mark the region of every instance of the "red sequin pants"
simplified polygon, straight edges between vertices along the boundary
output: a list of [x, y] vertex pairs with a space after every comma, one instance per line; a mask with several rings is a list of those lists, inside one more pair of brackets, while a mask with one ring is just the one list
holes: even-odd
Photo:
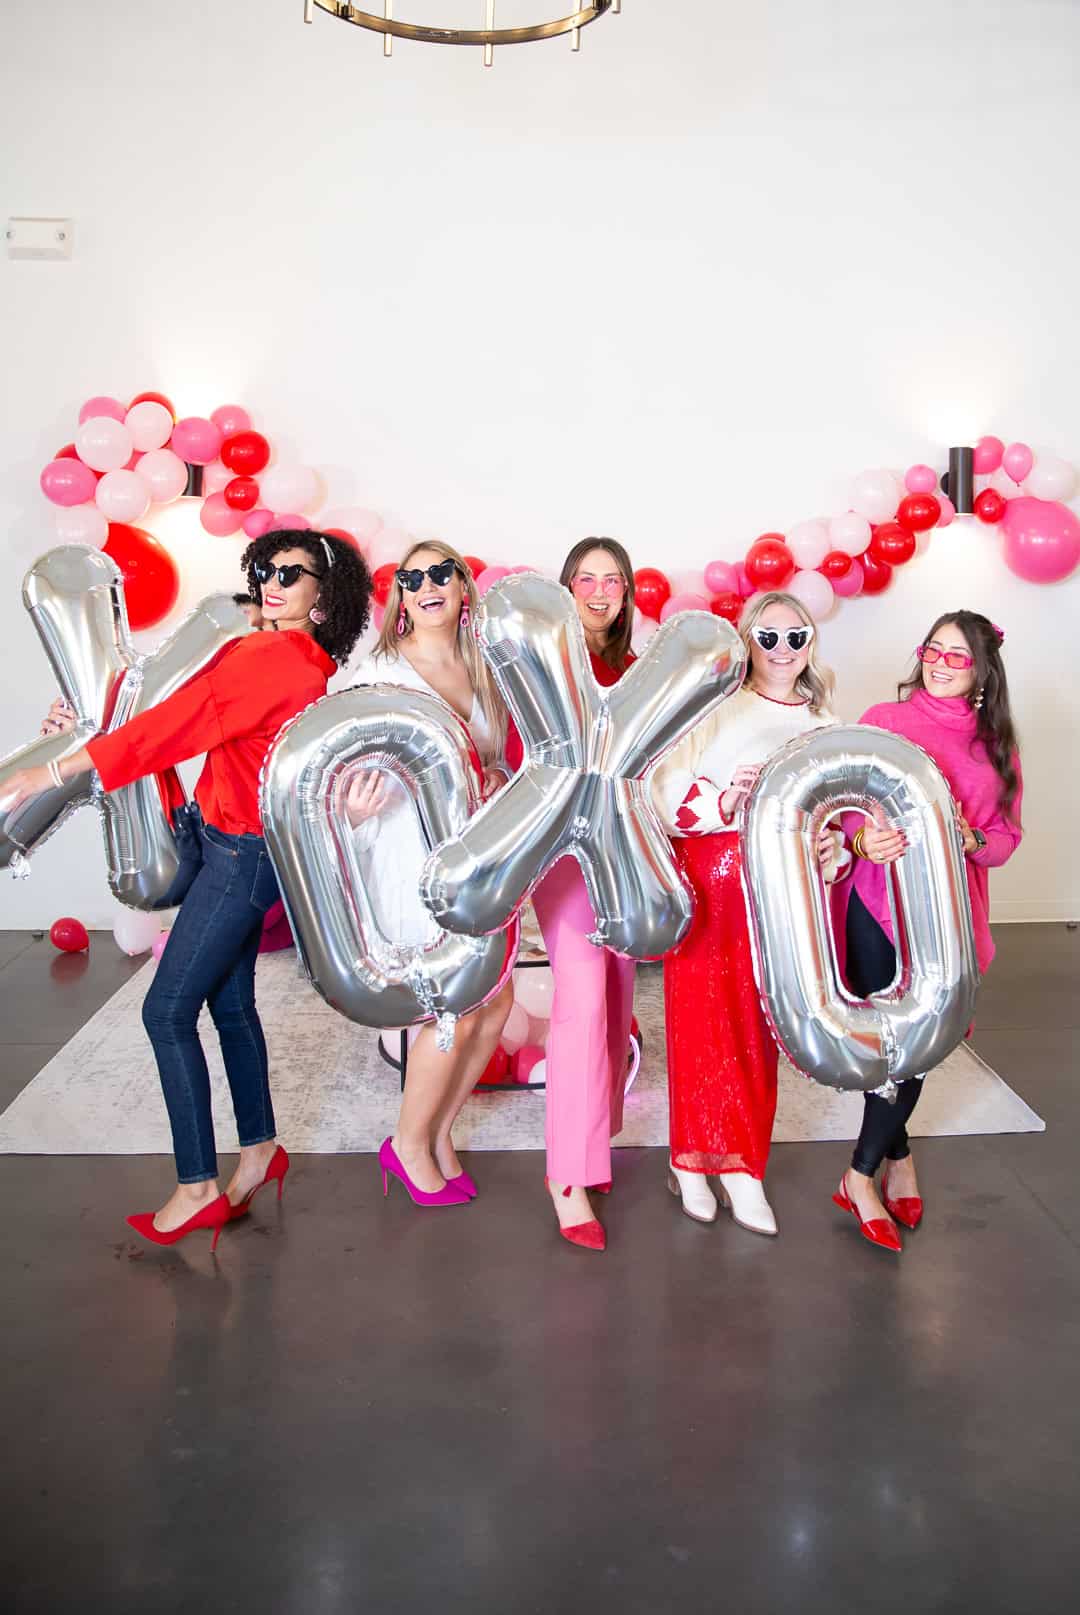
[[742, 886], [738, 834], [730, 832], [674, 841], [676, 861], [694, 893], [695, 909], [690, 931], [679, 947], [666, 956], [664, 968], [667, 1055], [669, 1076], [671, 1160], [677, 1168], [704, 1173], [745, 1172], [760, 1180], [764, 1176], [776, 1106], [778, 1051], [764, 1019], [752, 967], [748, 925]]

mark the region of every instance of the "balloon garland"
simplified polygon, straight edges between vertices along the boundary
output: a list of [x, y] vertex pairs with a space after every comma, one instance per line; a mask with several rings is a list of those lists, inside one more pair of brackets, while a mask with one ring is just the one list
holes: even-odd
[[[41, 490], [54, 506], [58, 541], [101, 547], [121, 566], [132, 629], [148, 628], [168, 614], [179, 594], [179, 576], [172, 556], [151, 533], [138, 526], [153, 506], [171, 503], [201, 484], [200, 523], [211, 536], [255, 538], [276, 528], [306, 529], [323, 493], [316, 471], [299, 463], [271, 464], [272, 446], [239, 405], [223, 405], [207, 417], [179, 417], [167, 395], [142, 391], [126, 406], [114, 397], [96, 396], [82, 404], [74, 440], [61, 448], [40, 475]], [[926, 545], [933, 530], [949, 526], [957, 515], [933, 467], [917, 463], [900, 478], [888, 469], [869, 469], [854, 477], [846, 512], [759, 535], [739, 562], [712, 561], [703, 569], [701, 588], [674, 592], [665, 573], [649, 566], [636, 571], [635, 642], [644, 643], [659, 622], [681, 610], [702, 609], [736, 622], [746, 598], [761, 589], [784, 588], [797, 597], [815, 618], [825, 617], [839, 600], [887, 590], [896, 568], [908, 564]], [[1059, 582], [1080, 565], [1080, 521], [1067, 504], [1077, 488], [1076, 468], [1053, 455], [1036, 458], [1028, 445], [984, 435], [974, 450], [974, 473], [984, 482], [973, 503], [979, 521], [1002, 529], [1004, 560], [1017, 577], [1035, 583]], [[378, 618], [389, 592], [395, 566], [412, 539], [369, 510], [349, 512], [349, 526], [326, 529], [362, 548], [373, 566]], [[513, 568], [466, 556], [481, 593]]]

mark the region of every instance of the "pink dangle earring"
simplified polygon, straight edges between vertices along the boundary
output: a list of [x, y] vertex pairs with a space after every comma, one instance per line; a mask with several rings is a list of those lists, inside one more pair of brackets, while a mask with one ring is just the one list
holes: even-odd
[[399, 608], [399, 615], [397, 620], [396, 629], [397, 635], [400, 637], [404, 636], [406, 627], [406, 614], [403, 598]]
[[309, 620], [318, 627], [327, 621], [327, 615], [325, 611], [320, 608], [319, 600], [322, 598], [318, 597], [315, 603], [309, 611]]
[[465, 598], [459, 618], [459, 629], [467, 629], [471, 621], [470, 608], [468, 598]]

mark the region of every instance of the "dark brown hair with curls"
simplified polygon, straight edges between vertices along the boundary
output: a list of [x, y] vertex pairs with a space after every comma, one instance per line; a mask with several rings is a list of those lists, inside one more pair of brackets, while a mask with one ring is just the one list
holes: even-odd
[[[368, 623], [372, 590], [372, 577], [364, 559], [351, 544], [330, 535], [311, 530], [272, 530], [252, 542], [242, 554], [241, 565], [247, 575], [250, 597], [256, 603], [261, 602], [260, 588], [253, 569], [258, 561], [271, 561], [286, 550], [301, 549], [312, 559], [312, 570], [320, 579], [319, 604], [326, 620], [313, 628], [313, 638], [340, 666], [345, 663]], [[334, 563], [328, 566], [327, 545]]]
[[[1011, 711], [1006, 674], [1000, 652], [1003, 636], [995, 625], [983, 614], [964, 609], [944, 613], [933, 623], [922, 643], [929, 644], [944, 625], [955, 625], [965, 637], [974, 660], [974, 683], [970, 700], [977, 719], [976, 739], [981, 741], [991, 762], [1001, 781], [1001, 805], [1009, 816], [1019, 787], [1016, 765], [1017, 737]], [[898, 699], [907, 700], [915, 690], [926, 687], [922, 663], [917, 663], [913, 673], [898, 685]], [[976, 704], [981, 693], [981, 704]]]
[[605, 662], [621, 674], [625, 669], [629, 658], [635, 605], [635, 587], [633, 570], [627, 551], [618, 541], [607, 537], [588, 537], [574, 545], [564, 561], [558, 581], [569, 590], [583, 558], [590, 550], [599, 549], [610, 555], [617, 565], [626, 585], [622, 608], [609, 631], [608, 638], [600, 654]]

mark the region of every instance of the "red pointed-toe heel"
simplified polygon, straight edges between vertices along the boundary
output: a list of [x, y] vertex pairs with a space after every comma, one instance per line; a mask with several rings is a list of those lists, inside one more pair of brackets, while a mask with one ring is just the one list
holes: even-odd
[[851, 1199], [846, 1191], [844, 1178], [842, 1176], [838, 1190], [832, 1197], [834, 1204], [855, 1216], [863, 1237], [875, 1245], [898, 1252], [902, 1252], [902, 1245], [895, 1226], [888, 1218], [878, 1218], [864, 1221], [856, 1205]]
[[882, 1177], [881, 1196], [884, 1206], [893, 1218], [909, 1229], [915, 1229], [921, 1221], [924, 1213], [924, 1204], [922, 1198], [917, 1196], [907, 1196], [894, 1199], [890, 1197], [887, 1186], [888, 1172], [887, 1167]]
[[[595, 1218], [587, 1222], [566, 1227], [558, 1225], [560, 1235], [570, 1243], [581, 1248], [603, 1252], [606, 1248], [606, 1233], [601, 1223]], [[569, 1198], [573, 1186], [567, 1186], [560, 1192], [564, 1198]], [[545, 1175], [545, 1187], [550, 1187], [549, 1180]]]
[[590, 1186], [590, 1192], [595, 1192], [604, 1195], [609, 1195], [612, 1191], [612, 1181], [608, 1181]]
[[237, 1220], [248, 1213], [254, 1196], [260, 1189], [268, 1184], [276, 1181], [278, 1202], [282, 1199], [285, 1178], [290, 1166], [290, 1159], [282, 1146], [278, 1145], [268, 1164], [263, 1179], [238, 1202], [234, 1205], [230, 1205], [230, 1220]]
[[216, 1250], [222, 1228], [229, 1222], [231, 1209], [227, 1195], [223, 1193], [214, 1200], [202, 1207], [176, 1229], [165, 1231], [157, 1230], [153, 1224], [154, 1212], [131, 1214], [125, 1221], [139, 1234], [152, 1243], [163, 1246], [175, 1245], [189, 1234], [201, 1229], [214, 1229], [211, 1250]]

